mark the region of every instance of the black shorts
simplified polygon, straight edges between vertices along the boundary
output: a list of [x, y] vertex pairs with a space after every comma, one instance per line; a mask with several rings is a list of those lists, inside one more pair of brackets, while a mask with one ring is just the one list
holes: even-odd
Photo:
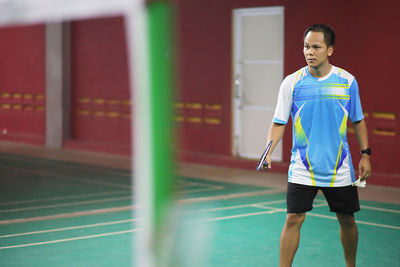
[[336, 212], [350, 214], [360, 210], [359, 198], [358, 197], [357, 187], [351, 185], [342, 187], [319, 187], [292, 183], [288, 182], [287, 199], [287, 213], [301, 213], [309, 211], [313, 209], [313, 201], [319, 189], [322, 191], [328, 203], [331, 212]]

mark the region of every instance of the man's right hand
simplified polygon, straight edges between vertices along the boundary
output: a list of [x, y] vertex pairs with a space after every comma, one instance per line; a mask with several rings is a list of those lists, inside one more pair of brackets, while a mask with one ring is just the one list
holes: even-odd
[[[271, 159], [270, 155], [267, 155], [267, 156], [264, 162], [263, 168], [266, 169], [271, 169]], [[266, 163], [267, 165], [264, 164]]]

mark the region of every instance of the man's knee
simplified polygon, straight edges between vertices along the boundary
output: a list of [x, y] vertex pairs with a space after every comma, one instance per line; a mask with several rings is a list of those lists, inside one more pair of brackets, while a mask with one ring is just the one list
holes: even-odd
[[346, 228], [352, 228], [356, 226], [354, 215], [352, 214], [336, 213], [338, 220], [341, 226], [341, 227]]
[[285, 227], [290, 228], [300, 228], [303, 223], [304, 222], [306, 213], [288, 213], [286, 219], [285, 223]]

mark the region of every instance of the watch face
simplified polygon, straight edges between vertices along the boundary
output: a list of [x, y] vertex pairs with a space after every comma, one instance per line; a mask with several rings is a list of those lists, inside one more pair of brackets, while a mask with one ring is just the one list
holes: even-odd
[[362, 149], [361, 154], [363, 154], [371, 155], [371, 149], [369, 148], [365, 149], [367, 150], [363, 150]]

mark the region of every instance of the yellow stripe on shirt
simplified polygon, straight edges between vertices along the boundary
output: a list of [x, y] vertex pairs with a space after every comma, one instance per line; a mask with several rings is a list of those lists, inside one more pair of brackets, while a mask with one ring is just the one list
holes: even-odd
[[338, 154], [336, 163], [335, 165], [333, 177], [331, 182], [330, 187], [333, 187], [334, 182], [336, 177], [337, 171], [337, 166], [338, 166], [341, 154], [342, 154], [343, 146], [342, 139], [341, 141]]

